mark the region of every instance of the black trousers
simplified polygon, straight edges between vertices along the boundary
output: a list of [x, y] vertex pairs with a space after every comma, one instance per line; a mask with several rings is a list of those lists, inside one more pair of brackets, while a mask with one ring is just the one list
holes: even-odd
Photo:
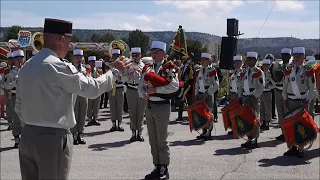
[[102, 105], [105, 109], [108, 105], [108, 100], [109, 100], [108, 96], [108, 92], [104, 93], [101, 95], [100, 108], [102, 108]]
[[217, 101], [218, 92], [217, 90], [214, 94], [213, 110], [214, 119], [217, 119], [218, 117], [218, 111], [217, 106], [218, 108]]
[[275, 96], [274, 89], [272, 89], [272, 118], [275, 118], [276, 117], [276, 113], [275, 110], [276, 112], [275, 101]]
[[[184, 109], [184, 100], [183, 102], [180, 98], [176, 98], [175, 101], [175, 102], [178, 107], [178, 119], [182, 119], [182, 117]], [[193, 94], [189, 93], [187, 93], [186, 96], [186, 98], [188, 106], [192, 105], [193, 103]]]

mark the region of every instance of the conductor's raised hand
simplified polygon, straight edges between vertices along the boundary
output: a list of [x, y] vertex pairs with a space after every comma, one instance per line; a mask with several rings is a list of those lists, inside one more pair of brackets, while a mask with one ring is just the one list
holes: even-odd
[[132, 60], [126, 59], [126, 58], [122, 56], [123, 57], [120, 57], [114, 61], [113, 65], [114, 67], [115, 68], [120, 71], [122, 71], [127, 68], [132, 64]]

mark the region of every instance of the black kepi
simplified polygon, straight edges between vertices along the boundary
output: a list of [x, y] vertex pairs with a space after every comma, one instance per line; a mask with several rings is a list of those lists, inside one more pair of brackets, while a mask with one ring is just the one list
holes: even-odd
[[72, 36], [72, 22], [63, 20], [47, 18], [45, 18], [44, 29], [44, 33], [48, 33], [61, 35], [66, 36]]

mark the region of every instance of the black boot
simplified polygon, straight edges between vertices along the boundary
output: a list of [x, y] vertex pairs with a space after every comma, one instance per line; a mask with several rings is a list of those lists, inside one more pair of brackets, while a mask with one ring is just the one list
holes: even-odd
[[82, 137], [82, 133], [78, 133], [77, 140], [79, 145], [80, 144], [86, 144], [86, 143]]
[[93, 117], [92, 124], [96, 126], [100, 126], [101, 125], [96, 118], [94, 118]]
[[233, 135], [233, 131], [229, 131], [228, 134], [229, 135]]
[[14, 148], [18, 148], [19, 146], [20, 140], [19, 136], [15, 136], [15, 141]]
[[155, 165], [155, 166], [152, 172], [148, 174], [145, 176], [145, 180], [150, 180], [159, 179], [160, 175], [160, 165]]
[[205, 135], [204, 139], [205, 141], [210, 140], [211, 140], [211, 131], [208, 131]]
[[161, 165], [159, 171], [159, 179], [162, 180], [168, 180], [169, 178], [169, 174], [168, 170], [167, 165]]
[[137, 137], [137, 141], [143, 142], [144, 140], [144, 139], [141, 132], [138, 131], [137, 135], [136, 139]]
[[118, 123], [117, 131], [124, 132], [124, 128], [121, 127], [121, 122], [119, 120]]
[[201, 133], [200, 135], [195, 138], [199, 139], [205, 139], [206, 133], [207, 133], [207, 129], [203, 129], [202, 135]]
[[291, 149], [284, 153], [284, 156], [298, 156], [299, 155], [299, 151], [298, 150], [294, 145]]
[[264, 120], [263, 122], [260, 126], [260, 130], [262, 131], [265, 130], [266, 124]]
[[132, 137], [130, 138], [130, 142], [135, 142], [137, 139], [136, 135], [136, 131], [134, 129], [132, 132]]
[[112, 122], [113, 124], [112, 129], [111, 127], [110, 132], [114, 132], [118, 130], [117, 129], [116, 122]]
[[78, 145], [79, 143], [77, 138], [77, 134], [73, 134], [73, 145]]

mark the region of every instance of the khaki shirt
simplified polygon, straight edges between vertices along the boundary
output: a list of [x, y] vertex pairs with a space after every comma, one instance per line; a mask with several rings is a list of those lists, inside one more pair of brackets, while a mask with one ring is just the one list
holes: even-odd
[[275, 88], [276, 84], [272, 78], [272, 76], [270, 70], [269, 70], [265, 72], [264, 73], [265, 85], [264, 92], [269, 92], [273, 89]]
[[[133, 63], [129, 68], [124, 71], [124, 73], [122, 77], [122, 81], [127, 84], [128, 87], [131, 88], [137, 89], [138, 87], [138, 85], [142, 77], [142, 70], [145, 65], [140, 59], [140, 62], [138, 63], [133, 62]], [[134, 70], [134, 74], [132, 75], [128, 75], [133, 72]]]
[[291, 99], [300, 99], [309, 101], [313, 100], [315, 93], [314, 95], [315, 85], [315, 79], [313, 71], [309, 71], [307, 70], [311, 68], [310, 67], [303, 65], [302, 65], [298, 67], [294, 67], [290, 65], [286, 67], [285, 73], [285, 77], [282, 95], [284, 99], [284, 100]]
[[14, 66], [6, 76], [5, 74], [4, 84], [4, 88], [7, 90], [11, 90], [12, 93], [16, 93], [17, 82], [18, 78], [18, 73], [20, 69], [21, 68], [15, 67]]
[[241, 69], [236, 69], [229, 72], [229, 82], [230, 86], [229, 90], [230, 92], [238, 94], [238, 88], [240, 80], [240, 74], [243, 70], [244, 72], [244, 70], [240, 68]]
[[[212, 96], [218, 89], [219, 87], [219, 82], [215, 68], [212, 66], [207, 66], [209, 67], [204, 67], [199, 70], [195, 85], [195, 95], [197, 95], [200, 93], [206, 93]], [[203, 81], [203, 85], [202, 83]], [[214, 74], [211, 74], [212, 73]]]
[[55, 52], [44, 47], [42, 50], [23, 66], [19, 72], [19, 81], [17, 85], [17, 90], [15, 110], [23, 123], [31, 125], [67, 129], [72, 128], [76, 124], [74, 112], [74, 106], [77, 95], [92, 99], [96, 98], [105, 92], [111, 90], [112, 85], [115, 81], [114, 74], [110, 71], [96, 79], [85, 76], [81, 73], [70, 63], [63, 62], [58, 58]]
[[239, 84], [238, 91], [238, 96], [240, 97], [245, 96], [249, 96], [253, 95], [254, 97], [259, 98], [263, 92], [264, 91], [265, 83], [264, 74], [261, 69], [255, 66], [251, 68], [246, 68], [246, 70], [239, 76], [241, 76], [241, 80]]

